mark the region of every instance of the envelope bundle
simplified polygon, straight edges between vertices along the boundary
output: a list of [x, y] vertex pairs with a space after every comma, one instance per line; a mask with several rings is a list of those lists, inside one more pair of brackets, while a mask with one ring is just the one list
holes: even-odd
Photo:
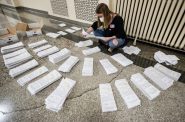
[[28, 90], [31, 94], [32, 95], [34, 95], [42, 90], [53, 83], [61, 78], [62, 76], [58, 71], [54, 70], [52, 71], [43, 77], [29, 84], [27, 88]]
[[158, 63], [153, 67], [163, 73], [167, 76], [176, 81], [178, 81], [181, 75], [181, 73], [171, 70], [168, 68]]
[[142, 49], [137, 48], [139, 47], [132, 46], [128, 47], [129, 46], [126, 46], [122, 48], [124, 52], [130, 55], [133, 54], [138, 55], [141, 50]]
[[113, 94], [112, 89], [110, 83], [105, 83], [107, 84], [99, 84], [100, 96], [101, 102], [102, 112], [106, 112], [117, 111], [117, 108], [115, 100]]
[[131, 78], [132, 83], [146, 96], [149, 100], [152, 100], [156, 98], [156, 97], [160, 95], [160, 91], [150, 83], [143, 77], [144, 76], [139, 73], [135, 73], [137, 74], [132, 75]]
[[87, 49], [82, 51], [82, 53], [86, 56], [96, 53], [101, 51], [99, 47], [95, 46], [97, 47]]
[[173, 85], [174, 80], [170, 78], [153, 67], [151, 66], [147, 68], [145, 68], [144, 74], [149, 78], [163, 90], [165, 90], [169, 88], [169, 87]]
[[48, 70], [45, 66], [41, 66], [43, 67], [38, 68], [32, 72], [18, 79], [17, 82], [22, 86], [23, 86], [32, 80], [38, 77], [47, 72], [48, 72]]
[[12, 52], [23, 48], [24, 46], [25, 45], [21, 42], [17, 42], [19, 43], [12, 44], [7, 46], [1, 47], [1, 53], [4, 54]]
[[10, 53], [3, 55], [3, 59], [5, 60], [11, 58], [12, 58], [26, 52], [28, 51], [24, 48], [22, 49], [20, 49], [11, 53]]
[[93, 45], [93, 41], [91, 40], [87, 40], [85, 41], [81, 41], [75, 44], [75, 46], [80, 47], [85, 47]]
[[72, 29], [77, 31], [81, 30], [81, 28], [73, 26], [72, 28], [71, 26]]
[[69, 33], [73, 33], [77, 31], [76, 30], [70, 29], [65, 29], [65, 31]]
[[28, 45], [29, 48], [34, 48], [48, 43], [48, 41], [46, 41], [45, 39], [43, 40], [29, 44]]
[[73, 67], [79, 60], [79, 58], [74, 56], [70, 56], [58, 69], [59, 71], [66, 72], [70, 72]]
[[82, 71], [82, 76], [92, 76], [93, 74], [93, 58], [84, 58], [84, 63]]
[[112, 74], [117, 72], [119, 70], [107, 59], [103, 59], [101, 60], [100, 61], [100, 62], [107, 74], [107, 75]]
[[58, 31], [57, 33], [64, 36], [65, 35], [67, 35], [67, 33], [62, 31]]
[[120, 53], [116, 54], [110, 57], [120, 64], [125, 67], [129, 65], [133, 64], [133, 61], [132, 61]]
[[39, 65], [37, 61], [34, 59], [32, 60], [27, 62], [19, 66], [9, 70], [9, 74], [11, 77], [15, 77], [33, 68]]
[[51, 33], [47, 33], [46, 36], [53, 38], [58, 38], [61, 34], [60, 33], [56, 33], [50, 32]]
[[54, 63], [54, 64], [59, 62], [67, 58], [71, 55], [71, 51], [66, 48], [65, 48], [60, 51], [51, 55], [48, 57], [50, 62]]
[[37, 55], [42, 58], [50, 55], [59, 51], [59, 49], [55, 46], [52, 47], [42, 51], [38, 52]]
[[120, 94], [128, 108], [132, 108], [135, 107], [139, 105], [141, 105], [141, 101], [140, 100], [133, 90], [132, 89], [128, 83], [126, 79], [119, 79], [121, 80], [116, 80], [115, 83], [115, 85]]
[[52, 45], [46, 44], [48, 45], [44, 45], [34, 49], [33, 51], [34, 53], [38, 53], [39, 52], [47, 49], [52, 47]]
[[16, 67], [16, 66], [29, 60], [30, 59], [32, 59], [32, 55], [31, 54], [30, 55], [27, 51], [23, 53], [14, 57], [10, 58], [4, 60], [5, 65], [8, 69]]
[[65, 27], [67, 25], [64, 23], [59, 24], [60, 27]]
[[154, 59], [160, 63], [161, 63], [165, 62], [167, 66], [168, 65], [175, 65], [179, 62], [177, 61], [180, 60], [177, 56], [173, 55], [167, 55], [161, 51], [157, 51], [156, 53], [155, 51], [154, 58]]
[[46, 108], [52, 111], [58, 112], [58, 111], [62, 109], [65, 101], [68, 96], [72, 90], [76, 83], [77, 82], [71, 79], [67, 78], [63, 79], [65, 78], [63, 78], [59, 85], [45, 100]]

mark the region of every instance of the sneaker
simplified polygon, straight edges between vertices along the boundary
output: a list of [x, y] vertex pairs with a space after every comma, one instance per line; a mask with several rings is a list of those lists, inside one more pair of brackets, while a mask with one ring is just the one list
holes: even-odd
[[113, 49], [114, 48], [109, 48], [108, 51], [112, 53]]

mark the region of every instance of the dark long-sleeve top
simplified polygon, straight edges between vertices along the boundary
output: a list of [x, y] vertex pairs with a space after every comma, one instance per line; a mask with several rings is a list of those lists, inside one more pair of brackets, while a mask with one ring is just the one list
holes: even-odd
[[[125, 33], [123, 24], [124, 24], [122, 17], [118, 15], [116, 15], [113, 19], [111, 23], [108, 27], [108, 28], [105, 29], [104, 27], [104, 33], [105, 31], [104, 36], [105, 37], [117, 36], [115, 37], [120, 38], [126, 39], [126, 33]], [[95, 22], [90, 26], [92, 27], [94, 31], [98, 28], [98, 23], [97, 21]]]

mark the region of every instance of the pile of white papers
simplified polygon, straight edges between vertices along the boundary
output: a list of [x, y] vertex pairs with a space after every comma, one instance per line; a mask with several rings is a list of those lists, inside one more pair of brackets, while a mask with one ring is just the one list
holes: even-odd
[[43, 67], [38, 68], [32, 72], [18, 79], [17, 82], [22, 86], [23, 86], [32, 80], [38, 77], [47, 72], [48, 72], [48, 70], [45, 66], [41, 66]]
[[76, 30], [70, 29], [65, 29], [65, 31], [69, 33], [73, 33], [77, 31]]
[[28, 47], [33, 48], [43, 45], [49, 42], [45, 40], [45, 39], [34, 43], [28, 44]]
[[117, 111], [117, 109], [116, 102], [115, 102], [111, 86], [109, 83], [105, 83], [107, 84], [99, 84], [100, 93], [100, 97], [101, 101], [102, 112], [106, 112]]
[[48, 57], [50, 62], [54, 63], [54, 64], [59, 62], [67, 58], [71, 55], [71, 51], [66, 48], [65, 48], [60, 51], [49, 56]]
[[44, 50], [52, 47], [53, 46], [48, 44], [37, 48], [32, 51], [35, 53], [37, 53]]
[[52, 111], [57, 112], [61, 109], [62, 109], [65, 101], [68, 96], [71, 92], [73, 87], [74, 87], [76, 83], [77, 82], [68, 78], [63, 79], [65, 78], [63, 78], [59, 85], [45, 100], [46, 108]]
[[51, 33], [47, 33], [46, 36], [53, 38], [57, 38], [62, 34], [57, 33], [54, 33], [50, 32]]
[[92, 76], [93, 74], [93, 58], [84, 58], [84, 63], [82, 71], [82, 76]]
[[26, 53], [23, 53], [14, 57], [10, 58], [4, 60], [5, 66], [9, 69], [14, 67], [18, 65], [27, 61], [32, 58], [32, 54], [31, 56], [28, 52], [24, 52]]
[[59, 34], [65, 36], [63, 35], [68, 35], [66, 34], [68, 33], [61, 31], [56, 32], [59, 33]]
[[3, 55], [3, 59], [5, 60], [11, 58], [12, 58], [26, 52], [28, 51], [24, 48], [19, 50], [18, 50], [11, 53], [10, 53]]
[[27, 88], [28, 90], [31, 94], [32, 95], [34, 95], [42, 90], [53, 83], [61, 78], [62, 76], [58, 71], [54, 70], [52, 71], [43, 77], [38, 80], [35, 81], [29, 84]]
[[1, 48], [1, 53], [3, 54], [12, 52], [23, 48], [24, 46], [25, 45], [21, 42], [20, 42], [10, 45], [2, 47]]
[[125, 67], [129, 65], [133, 64], [133, 61], [132, 61], [120, 53], [116, 54], [110, 57], [120, 64]]
[[74, 56], [70, 56], [58, 69], [59, 71], [66, 72], [70, 72], [73, 67], [74, 65], [75, 67], [75, 65], [79, 60], [79, 58]]
[[117, 72], [119, 70], [107, 59], [103, 59], [101, 60], [100, 61], [100, 62], [107, 74], [107, 75], [112, 74]]
[[42, 58], [57, 52], [60, 50], [55, 46], [52, 47], [42, 51], [38, 52], [37, 55]]
[[14, 68], [9, 70], [9, 74], [11, 77], [15, 77], [33, 68], [39, 65], [37, 61], [33, 59], [33, 60], [30, 61], [26, 63]]
[[65, 27], [67, 25], [64, 23], [59, 24], [60, 27]]
[[180, 60], [177, 56], [173, 55], [167, 55], [164, 53], [160, 51], [156, 51], [158, 52], [155, 52], [154, 57], [154, 59], [160, 63], [161, 63], [165, 62], [167, 66], [168, 65], [175, 65], [179, 62], [177, 61]]
[[168, 68], [158, 63], [153, 67], [163, 73], [167, 76], [171, 78], [176, 81], [178, 81], [181, 75], [181, 73], [171, 70]]
[[115, 83], [115, 85], [120, 94], [122, 98], [126, 104], [128, 108], [132, 108], [137, 106], [141, 104], [141, 102], [137, 95], [135, 93], [132, 89], [128, 83], [126, 79], [119, 79], [121, 80], [116, 80]]
[[165, 90], [169, 88], [169, 87], [173, 85], [174, 80], [170, 78], [153, 67], [147, 67], [149, 68], [145, 68], [144, 74], [149, 78], [163, 90]]
[[135, 73], [137, 74], [132, 75], [131, 78], [132, 83], [146, 96], [149, 100], [152, 100], [156, 98], [156, 97], [160, 95], [160, 91], [150, 83], [143, 77], [144, 76], [139, 73]]
[[87, 49], [82, 51], [82, 53], [86, 56], [96, 53], [101, 51], [99, 47], [95, 46], [97, 47]]
[[72, 28], [71, 26], [72, 29], [77, 31], [81, 30], [81, 28], [73, 26]]
[[127, 47], [129, 46], [126, 46], [122, 48], [124, 52], [130, 55], [133, 54], [138, 55], [141, 50], [137, 47], [133, 46]]
[[75, 43], [75, 46], [80, 47], [85, 47], [93, 45], [93, 41], [91, 40], [87, 40], [85, 41], [81, 41], [77, 43]]

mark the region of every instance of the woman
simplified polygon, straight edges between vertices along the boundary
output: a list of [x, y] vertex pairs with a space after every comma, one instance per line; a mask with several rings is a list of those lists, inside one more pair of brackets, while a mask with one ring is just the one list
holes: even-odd
[[[117, 14], [110, 11], [107, 5], [103, 3], [102, 3], [98, 5], [96, 9], [96, 14], [98, 18], [98, 21], [94, 22], [91, 27], [88, 28], [86, 32], [89, 34], [89, 33], [94, 32], [94, 35], [97, 36], [103, 37], [102, 40], [98, 40], [101, 42], [99, 43], [102, 43], [109, 46], [109, 47], [108, 51], [110, 52], [114, 51], [112, 50], [121, 46], [123, 46], [127, 44], [126, 34], [123, 27], [123, 21], [122, 17]], [[85, 34], [84, 36], [86, 36]]]

